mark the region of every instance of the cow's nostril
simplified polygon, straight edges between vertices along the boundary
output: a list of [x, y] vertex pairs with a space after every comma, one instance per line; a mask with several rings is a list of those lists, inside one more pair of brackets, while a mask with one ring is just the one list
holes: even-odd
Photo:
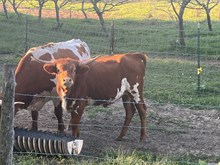
[[66, 82], [66, 79], [63, 79], [63, 82]]

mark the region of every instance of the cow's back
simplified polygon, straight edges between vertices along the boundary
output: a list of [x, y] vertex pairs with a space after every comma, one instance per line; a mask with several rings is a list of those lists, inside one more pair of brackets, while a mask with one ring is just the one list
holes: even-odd
[[69, 97], [78, 98], [85, 98], [87, 97], [99, 100], [103, 100], [111, 98], [112, 99], [117, 99], [121, 97], [125, 90], [129, 86], [133, 86], [138, 83], [140, 91], [143, 87], [143, 81], [145, 74], [145, 70], [147, 57], [146, 54], [140, 53], [127, 53], [125, 54], [119, 54], [112, 56], [103, 56], [99, 58], [95, 61], [89, 65], [89, 69], [87, 73], [81, 75], [77, 75], [76, 78], [75, 83], [72, 89], [71, 96]]

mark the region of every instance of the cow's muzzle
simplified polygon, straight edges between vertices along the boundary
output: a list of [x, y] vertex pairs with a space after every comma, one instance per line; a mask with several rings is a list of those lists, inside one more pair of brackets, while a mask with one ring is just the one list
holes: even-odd
[[63, 84], [68, 90], [73, 84], [73, 80], [69, 77], [65, 78], [63, 80]]

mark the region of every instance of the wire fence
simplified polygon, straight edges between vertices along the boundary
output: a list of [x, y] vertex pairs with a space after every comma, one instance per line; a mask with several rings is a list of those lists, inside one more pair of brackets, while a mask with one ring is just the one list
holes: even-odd
[[53, 41], [53, 42], [57, 42], [67, 40], [74, 38], [79, 38], [87, 43], [90, 48], [91, 52], [92, 55], [101, 53], [104, 54], [109, 54], [110, 52], [110, 34], [109, 32], [111, 27], [109, 25], [107, 28], [108, 32], [103, 32], [102, 28], [99, 26], [95, 25], [91, 25], [87, 23], [83, 23], [79, 24], [80, 23], [70, 24], [63, 24], [61, 28], [56, 28], [57, 24], [53, 21], [48, 21], [47, 19], [47, 23], [43, 22], [39, 22], [33, 21], [28, 20], [28, 17], [26, 17], [26, 32], [25, 45], [26, 49], [40, 45], [43, 43], [47, 43]]
[[[197, 66], [198, 62], [198, 31], [196, 22], [187, 26], [185, 32], [186, 47], [179, 46], [176, 25], [170, 22], [161, 25], [157, 20], [153, 20], [142, 23], [136, 22], [135, 24], [128, 21], [122, 25], [114, 22], [106, 26], [108, 32], [104, 32], [100, 26], [91, 22], [73, 23], [64, 22], [61, 28], [56, 28], [56, 24], [54, 20], [45, 22], [40, 22], [31, 20], [27, 17], [25, 20], [0, 22], [0, 26], [4, 28], [5, 23], [9, 24], [13, 27], [16, 26], [15, 34], [17, 37], [17, 41], [9, 41], [15, 48], [11, 50], [3, 50], [3, 53], [10, 53], [23, 55], [31, 47], [42, 45], [49, 42], [56, 42], [75, 38], [79, 38], [85, 41], [90, 47], [92, 55], [117, 53], [126, 52], [146, 52], [149, 57], [146, 74], [144, 95], [148, 99], [156, 101], [155, 105], [162, 103], [173, 103], [179, 105], [202, 108], [205, 109], [220, 108], [219, 100], [220, 98], [220, 68], [219, 59], [220, 51], [219, 47], [220, 43], [220, 27], [216, 27], [217, 31], [209, 32], [200, 28], [200, 45], [201, 69], [200, 96], [197, 92], [198, 86], [197, 82], [198, 70]], [[103, 127], [114, 130], [120, 128], [121, 126], [98, 124], [83, 124], [79, 126], [83, 128], [89, 127], [90, 130]], [[186, 132], [195, 132], [199, 135], [206, 133], [213, 136], [213, 131], [190, 129]], [[174, 130], [167, 130], [163, 127], [152, 128], [149, 130], [161, 130], [170, 132], [172, 131], [184, 134], [184, 130], [178, 128]], [[137, 126], [130, 126], [129, 129], [137, 129], [141, 128]], [[87, 153], [78, 156], [81, 157], [90, 157]], [[100, 157], [90, 156], [96, 159], [104, 159]], [[49, 96], [45, 96], [54, 99], [59, 99]], [[188, 26], [194, 26], [193, 30]], [[46, 97], [44, 96], [34, 96], [37, 97]], [[219, 131], [217, 129], [214, 134]], [[23, 43], [18, 45], [18, 42]], [[29, 95], [27, 94], [19, 94], [22, 95]], [[29, 122], [24, 120], [24, 123]], [[47, 154], [37, 153], [43, 155]]]
[[[197, 23], [187, 23], [185, 26], [185, 46], [180, 46], [178, 40], [178, 32], [176, 28], [176, 24], [168, 21], [163, 23], [157, 20], [138, 21], [134, 22], [130, 21], [126, 21], [122, 23], [114, 21], [106, 25], [106, 31], [104, 32], [101, 26], [94, 22], [88, 20], [74, 22], [64, 21], [61, 27], [58, 28], [54, 19], [44, 20], [40, 21], [31, 19], [28, 15], [25, 20], [14, 21], [8, 20], [3, 24], [10, 24], [12, 28], [16, 27], [15, 33], [17, 40], [11, 42], [15, 49], [4, 51], [10, 53], [23, 55], [31, 47], [42, 45], [49, 42], [55, 42], [77, 38], [84, 40], [90, 48], [92, 56], [99, 54], [106, 54], [143, 51], [148, 54], [149, 58], [147, 65], [147, 71], [145, 81], [145, 89], [144, 93], [147, 98], [158, 101], [160, 103], [166, 103], [168, 102], [180, 105], [205, 107], [220, 107], [218, 100], [220, 91], [219, 79], [220, 75], [219, 59], [220, 51], [219, 47], [220, 43], [219, 24], [214, 24], [215, 29], [212, 33], [208, 31], [203, 27], [207, 24], [204, 22], [200, 24], [200, 32], [198, 35], [198, 27]], [[199, 75], [200, 77], [198, 82]]]

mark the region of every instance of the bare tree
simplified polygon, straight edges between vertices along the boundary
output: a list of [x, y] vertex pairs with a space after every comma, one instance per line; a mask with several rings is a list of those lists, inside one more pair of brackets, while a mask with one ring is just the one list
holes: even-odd
[[9, 18], [8, 15], [7, 7], [6, 4], [7, 0], [2, 0], [3, 10], [4, 13], [7, 19]]
[[[177, 16], [178, 24], [179, 41], [180, 46], [185, 46], [184, 31], [183, 18], [184, 12], [187, 6], [190, 2], [192, 0], [170, 0], [171, 5], [176, 16]], [[178, 5], [178, 7], [174, 4], [175, 1]], [[179, 7], [179, 11], [177, 11], [177, 8]]]
[[84, 9], [85, 0], [82, 0], [82, 4], [81, 11], [82, 11], [85, 18], [86, 20], [88, 18], [86, 13]]
[[100, 22], [100, 26], [101, 25], [103, 30], [106, 31], [104, 18], [103, 15], [106, 12], [111, 11], [114, 7], [119, 6], [121, 5], [129, 2], [129, 0], [120, 0], [116, 1], [112, 0], [90, 0], [93, 6], [93, 8], [98, 16]]
[[59, 13], [61, 8], [63, 7], [71, 1], [68, 0], [51, 0], [54, 2], [56, 14], [57, 27], [58, 29], [61, 25], [60, 20], [60, 13]]
[[35, 5], [31, 2], [33, 1], [28, 1], [29, 3], [30, 4], [35, 7], [38, 8], [38, 20], [41, 21], [42, 16], [42, 12], [44, 4], [48, 1], [50, 0], [37, 0], [38, 4], [39, 5]]
[[18, 18], [20, 18], [20, 12], [19, 14], [18, 9], [22, 2], [24, 2], [24, 0], [16, 0], [18, 1], [14, 0], [8, 0], [9, 2], [12, 6], [14, 11]]
[[220, 3], [220, 0], [196, 0], [197, 3], [205, 10], [207, 18], [207, 22], [209, 30], [210, 31], [214, 30], [212, 28], [211, 18], [210, 13], [212, 9]]

